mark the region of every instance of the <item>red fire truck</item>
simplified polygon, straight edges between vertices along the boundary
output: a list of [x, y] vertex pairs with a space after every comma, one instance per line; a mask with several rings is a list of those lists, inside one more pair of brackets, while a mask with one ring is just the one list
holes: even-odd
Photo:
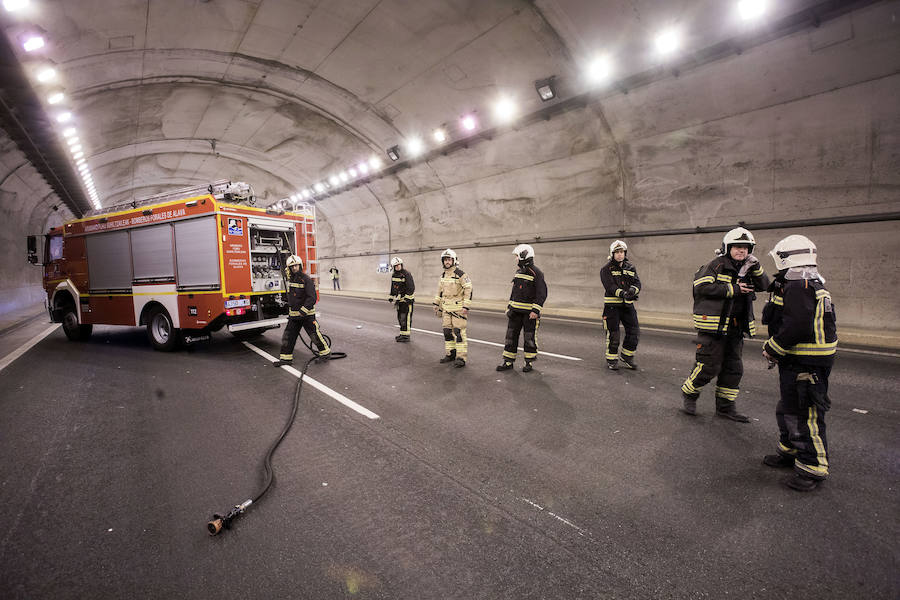
[[[182, 344], [209, 338], [209, 333], [225, 327], [238, 338], [247, 338], [286, 323], [287, 306], [284, 294], [284, 264], [289, 254], [299, 254], [307, 270], [318, 284], [315, 238], [315, 207], [304, 202], [289, 211], [255, 208], [251, 187], [242, 183], [218, 182], [207, 187], [179, 191], [106, 209], [51, 229], [45, 237], [43, 282], [48, 296], [48, 308], [53, 322], [61, 322], [69, 340], [87, 340], [95, 324], [133, 326], [145, 326], [153, 348], [167, 352]], [[37, 263], [36, 240], [29, 240], [30, 260]]]

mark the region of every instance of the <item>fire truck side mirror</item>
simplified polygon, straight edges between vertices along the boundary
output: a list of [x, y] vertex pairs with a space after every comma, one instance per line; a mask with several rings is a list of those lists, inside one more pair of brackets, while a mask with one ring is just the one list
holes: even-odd
[[36, 236], [32, 235], [27, 237], [27, 259], [29, 263], [34, 264], [38, 264], [37, 247], [37, 241]]

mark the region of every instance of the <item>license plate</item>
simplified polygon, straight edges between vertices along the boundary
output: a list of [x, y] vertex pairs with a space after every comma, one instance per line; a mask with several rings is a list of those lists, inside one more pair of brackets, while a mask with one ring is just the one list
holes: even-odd
[[247, 299], [236, 299], [232, 300], [225, 300], [225, 307], [226, 309], [244, 306], [249, 306], [251, 300]]

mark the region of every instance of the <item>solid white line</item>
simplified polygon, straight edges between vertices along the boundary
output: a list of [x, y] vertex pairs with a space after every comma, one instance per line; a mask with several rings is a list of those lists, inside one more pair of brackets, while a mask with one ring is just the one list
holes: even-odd
[[55, 324], [43, 332], [35, 336], [21, 346], [19, 348], [8, 354], [0, 361], [0, 372], [9, 365], [52, 332], [59, 328], [59, 324]]
[[[307, 375], [303, 376], [301, 372], [290, 366], [286, 366], [281, 368], [298, 378], [303, 377], [303, 381], [334, 399], [340, 403], [370, 419], [380, 419], [379, 415], [369, 410], [336, 391]], [[244, 341], [243, 344], [259, 355], [265, 358], [271, 362], [274, 362], [278, 359], [248, 342]]]
[[[547, 352], [539, 350], [539, 356], [549, 356], [574, 361], [582, 361], [583, 359], [575, 357]], [[467, 338], [467, 341], [500, 347], [504, 347], [504, 344], [471, 338]], [[415, 328], [410, 328], [411, 330], [444, 337], [442, 332], [435, 332], [427, 330]], [[524, 352], [523, 348], [520, 347], [517, 349]], [[394, 327], [399, 329], [399, 324]]]

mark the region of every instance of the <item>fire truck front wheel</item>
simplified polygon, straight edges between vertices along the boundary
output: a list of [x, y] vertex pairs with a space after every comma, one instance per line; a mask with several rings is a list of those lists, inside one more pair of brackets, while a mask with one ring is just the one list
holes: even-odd
[[92, 332], [92, 325], [86, 325], [80, 324], [75, 307], [67, 307], [64, 311], [62, 321], [63, 330], [68, 339], [74, 341], [82, 341], [88, 339]]
[[174, 326], [170, 316], [165, 309], [158, 307], [151, 311], [147, 319], [147, 332], [149, 340], [154, 349], [161, 351], [170, 351], [176, 348], [179, 336], [179, 332]]

